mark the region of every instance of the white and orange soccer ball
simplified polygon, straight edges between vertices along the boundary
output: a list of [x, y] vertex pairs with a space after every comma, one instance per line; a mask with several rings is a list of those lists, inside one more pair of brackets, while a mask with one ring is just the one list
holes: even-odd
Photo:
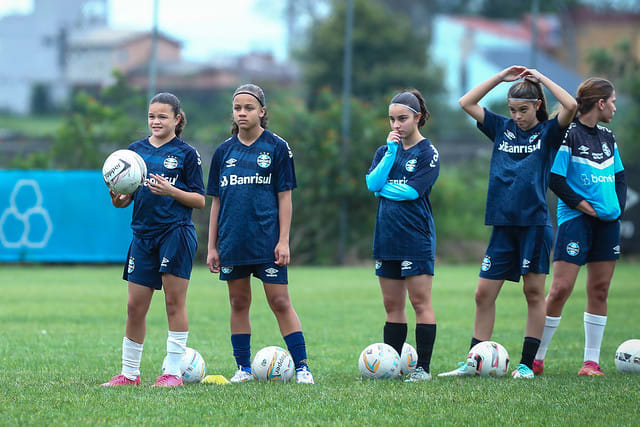
[[504, 347], [498, 343], [493, 341], [485, 341], [475, 345], [469, 352], [467, 359], [467, 366], [470, 371], [479, 376], [503, 376], [507, 373], [509, 365], [509, 357], [508, 353]]
[[418, 357], [416, 349], [411, 345], [407, 343], [403, 343], [402, 353], [400, 357], [400, 367], [402, 375], [406, 375], [414, 371], [417, 367]]
[[617, 348], [615, 356], [615, 365], [618, 372], [625, 373], [633, 373], [640, 374], [640, 339], [631, 339], [624, 342]]
[[[198, 351], [187, 346], [183, 355], [181, 362], [180, 369], [182, 377], [184, 383], [188, 384], [193, 383], [198, 383], [206, 376], [206, 365], [204, 360]], [[167, 357], [165, 357], [162, 367], [162, 372], [166, 372]]]
[[145, 182], [147, 174], [147, 167], [142, 157], [133, 151], [126, 149], [122, 149], [114, 152], [108, 156], [103, 165], [102, 172], [104, 181], [113, 192], [120, 194], [132, 194]]
[[363, 350], [359, 358], [359, 371], [364, 379], [385, 379], [398, 378], [401, 374], [400, 357], [393, 347], [383, 343], [376, 343], [370, 345]]
[[292, 358], [288, 352], [281, 347], [273, 346], [268, 346], [257, 352], [251, 365], [252, 374], [258, 381], [281, 382], [288, 382], [293, 378], [295, 371], [295, 366]]

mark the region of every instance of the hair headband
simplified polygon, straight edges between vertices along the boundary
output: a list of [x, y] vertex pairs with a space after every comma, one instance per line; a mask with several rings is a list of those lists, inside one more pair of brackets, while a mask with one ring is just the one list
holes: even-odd
[[247, 91], [239, 91], [235, 93], [234, 92], [233, 98], [234, 100], [236, 96], [240, 94], [246, 94], [251, 96], [255, 98], [259, 102], [262, 107], [264, 107], [264, 103], [263, 102], [258, 96], [251, 92]]
[[523, 102], [536, 102], [540, 99], [537, 98], [535, 99], [529, 98], [514, 98], [510, 97], [509, 96], [508, 101]]
[[418, 99], [413, 93], [407, 92], [403, 92], [394, 96], [391, 101], [390, 105], [400, 105], [405, 107], [417, 114], [421, 112], [420, 104]]

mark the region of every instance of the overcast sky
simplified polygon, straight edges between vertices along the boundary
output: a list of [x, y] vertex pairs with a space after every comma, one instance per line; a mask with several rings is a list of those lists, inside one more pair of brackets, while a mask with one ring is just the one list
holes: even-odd
[[[236, 55], [255, 50], [273, 52], [280, 60], [286, 56], [286, 41], [285, 24], [279, 13], [271, 11], [260, 11], [257, 7], [266, 5], [256, 0], [159, 0], [159, 28], [163, 31], [183, 42], [183, 57], [189, 60], [207, 60], [220, 55]], [[134, 29], [151, 29], [153, 17], [153, 0], [108, 0], [109, 24], [115, 28]], [[0, 17], [9, 13], [29, 13], [33, 6], [33, 0], [0, 0]], [[272, 4], [277, 7], [283, 3], [279, 0], [273, 0]]]

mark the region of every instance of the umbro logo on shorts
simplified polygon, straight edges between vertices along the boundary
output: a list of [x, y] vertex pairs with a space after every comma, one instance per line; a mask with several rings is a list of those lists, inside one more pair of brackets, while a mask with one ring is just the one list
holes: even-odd
[[617, 245], [613, 247], [613, 253], [616, 255], [620, 255], [620, 245]]
[[167, 266], [170, 261], [168, 258], [164, 257], [162, 258], [161, 267], [167, 267]]
[[266, 268], [265, 271], [267, 277], [277, 277], [279, 270], [275, 268]]
[[412, 268], [412, 264], [414, 264], [410, 261], [402, 261], [401, 265], [401, 269], [404, 270], [408, 270]]

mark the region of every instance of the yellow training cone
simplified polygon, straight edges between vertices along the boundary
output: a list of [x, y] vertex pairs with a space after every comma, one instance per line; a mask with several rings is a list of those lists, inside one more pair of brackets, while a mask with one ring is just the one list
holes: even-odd
[[220, 375], [208, 375], [200, 382], [203, 384], [210, 384], [225, 385], [230, 383], [224, 376]]

